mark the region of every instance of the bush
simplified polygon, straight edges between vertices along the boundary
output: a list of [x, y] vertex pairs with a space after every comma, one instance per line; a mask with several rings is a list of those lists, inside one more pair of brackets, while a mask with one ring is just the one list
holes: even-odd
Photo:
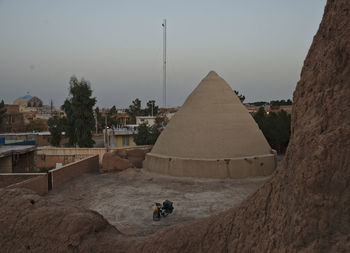
[[161, 117], [157, 117], [153, 126], [149, 126], [148, 124], [144, 123], [138, 126], [137, 131], [137, 133], [133, 135], [134, 142], [138, 145], [154, 145], [157, 139], [164, 128], [166, 124], [166, 122], [165, 118]]
[[254, 116], [256, 122], [263, 133], [268, 142], [273, 149], [277, 150], [278, 153], [283, 153], [285, 152], [289, 142], [291, 131], [291, 117], [285, 112], [287, 111], [282, 110], [276, 113], [272, 112], [271, 111], [268, 115], [265, 111], [263, 107], [260, 107], [258, 111]]

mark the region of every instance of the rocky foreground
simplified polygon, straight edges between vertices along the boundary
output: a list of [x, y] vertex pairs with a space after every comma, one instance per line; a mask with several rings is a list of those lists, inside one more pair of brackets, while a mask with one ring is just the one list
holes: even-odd
[[172, 226], [149, 237], [137, 238], [123, 236], [97, 213], [67, 206], [60, 206], [45, 199], [24, 190], [0, 190], [0, 238], [1, 252], [98, 252], [350, 252], [350, 62], [350, 0], [328, 0], [323, 18], [305, 61], [300, 80], [294, 93], [294, 106], [292, 114], [292, 136], [285, 158], [271, 178], [254, 194], [236, 208], [214, 217], [210, 217], [190, 224]]
[[86, 252], [105, 252], [104, 248], [113, 248], [110, 245], [120, 238], [121, 234], [112, 226], [99, 214], [93, 211], [66, 205], [60, 205], [52, 202], [43, 197], [41, 197], [29, 190], [23, 189], [0, 189], [0, 252]]

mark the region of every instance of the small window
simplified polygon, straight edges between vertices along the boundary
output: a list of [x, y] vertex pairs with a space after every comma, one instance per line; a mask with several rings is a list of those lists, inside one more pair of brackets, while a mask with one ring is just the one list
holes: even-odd
[[129, 146], [129, 136], [123, 136], [122, 141], [123, 146]]

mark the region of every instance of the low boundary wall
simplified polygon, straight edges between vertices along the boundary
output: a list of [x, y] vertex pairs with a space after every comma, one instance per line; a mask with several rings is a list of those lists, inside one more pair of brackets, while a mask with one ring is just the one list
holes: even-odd
[[55, 169], [51, 170], [48, 172], [49, 178], [49, 188], [50, 190], [58, 187], [70, 180], [83, 174], [89, 172], [98, 172], [99, 168], [99, 157], [100, 156], [96, 155], [91, 157], [85, 158], [79, 161], [68, 164], [60, 168]]
[[[32, 190], [37, 193], [41, 195], [48, 193], [48, 174], [44, 173], [33, 173], [30, 178], [20, 182], [12, 184], [6, 187], [7, 188], [24, 188]], [[21, 176], [15, 175], [15, 177], [19, 177]], [[21, 177], [24, 178], [25, 178], [25, 176]]]
[[18, 183], [40, 175], [44, 175], [47, 173], [0, 173], [0, 188], [6, 187], [10, 185]]
[[66, 165], [60, 168], [54, 169], [47, 172], [49, 173], [8, 173], [0, 174], [0, 188], [26, 188], [32, 190], [38, 194], [43, 195], [47, 193], [51, 190], [60, 186], [74, 178], [79, 176], [85, 173], [92, 172], [98, 172], [99, 168], [99, 155], [95, 155]]
[[231, 178], [235, 179], [260, 176], [269, 176], [275, 169], [277, 164], [276, 155], [273, 150], [271, 154], [257, 156], [222, 159], [194, 159], [175, 157], [170, 157], [157, 154], [147, 153], [143, 166], [148, 171], [174, 176], [183, 177], [212, 178]]
[[99, 155], [99, 164], [102, 165], [102, 160], [104, 153], [108, 152], [112, 152], [118, 150], [141, 149], [148, 149], [152, 146], [131, 146], [133, 147], [109, 148], [64, 148], [46, 147], [38, 148], [36, 152], [35, 161], [37, 167], [55, 167], [57, 163], [61, 163], [64, 165], [70, 163], [75, 162], [90, 156], [95, 155]]

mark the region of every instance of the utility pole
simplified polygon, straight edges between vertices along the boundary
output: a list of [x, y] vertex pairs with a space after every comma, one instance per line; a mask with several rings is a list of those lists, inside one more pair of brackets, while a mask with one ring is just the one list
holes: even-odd
[[107, 150], [108, 153], [108, 149], [109, 145], [108, 144], [109, 140], [108, 140], [109, 138], [107, 130], [108, 130], [107, 123], [107, 114], [105, 114], [105, 143]]
[[98, 134], [98, 122], [96, 110], [95, 112], [94, 110], [95, 122], [96, 134]]
[[164, 19], [162, 24], [163, 30], [163, 107], [166, 108], [166, 29], [167, 31], [166, 19]]

